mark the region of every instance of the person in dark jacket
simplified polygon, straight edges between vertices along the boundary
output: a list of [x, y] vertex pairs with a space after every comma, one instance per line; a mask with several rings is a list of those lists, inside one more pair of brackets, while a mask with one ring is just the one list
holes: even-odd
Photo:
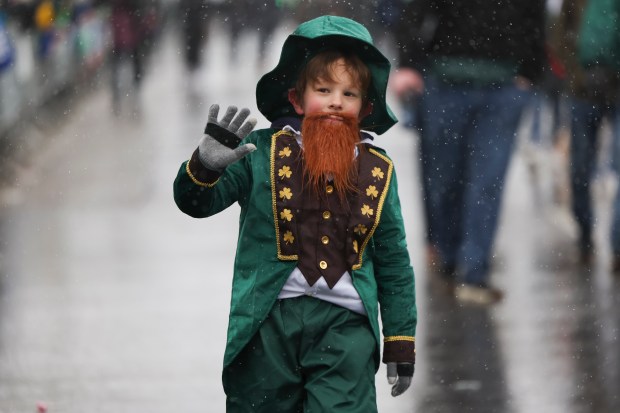
[[401, 17], [400, 27], [395, 31], [400, 55], [400, 67], [393, 76], [392, 89], [401, 98], [417, 93], [422, 175], [427, 225], [427, 240], [429, 247], [436, 255], [440, 273], [449, 281], [457, 298], [463, 302], [489, 304], [501, 300], [502, 292], [489, 284], [490, 263], [506, 174], [523, 108], [527, 104], [531, 85], [542, 75], [544, 60], [545, 4], [544, 0], [476, 0], [462, 1], [440, 0], [417, 0], [408, 3]]

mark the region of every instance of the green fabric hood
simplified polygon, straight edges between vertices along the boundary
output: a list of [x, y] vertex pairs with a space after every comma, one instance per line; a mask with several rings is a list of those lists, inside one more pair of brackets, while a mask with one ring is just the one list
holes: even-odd
[[297, 116], [288, 98], [288, 90], [294, 86], [298, 75], [304, 64], [319, 51], [328, 47], [337, 47], [355, 52], [370, 69], [372, 77], [368, 92], [368, 98], [373, 106], [372, 113], [362, 120], [360, 128], [379, 134], [383, 133], [396, 123], [397, 119], [386, 103], [386, 92], [390, 68], [389, 60], [373, 45], [372, 37], [365, 27], [353, 20], [344, 17], [327, 15], [319, 17], [301, 24], [285, 41], [278, 64], [275, 69], [263, 76], [258, 82], [256, 91], [257, 107], [268, 120], [273, 121], [284, 116]]

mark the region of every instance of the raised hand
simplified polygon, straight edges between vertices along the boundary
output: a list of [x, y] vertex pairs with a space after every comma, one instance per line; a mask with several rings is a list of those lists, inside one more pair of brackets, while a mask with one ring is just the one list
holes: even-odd
[[208, 120], [203, 137], [199, 143], [199, 157], [201, 162], [206, 168], [217, 171], [221, 171], [229, 165], [257, 149], [254, 144], [246, 144], [239, 147], [239, 143], [253, 130], [257, 122], [255, 118], [251, 118], [246, 121], [250, 113], [249, 109], [243, 108], [237, 115], [237, 107], [233, 106], [229, 106], [223, 118], [218, 121], [219, 105], [215, 104], [210, 107], [209, 111]]

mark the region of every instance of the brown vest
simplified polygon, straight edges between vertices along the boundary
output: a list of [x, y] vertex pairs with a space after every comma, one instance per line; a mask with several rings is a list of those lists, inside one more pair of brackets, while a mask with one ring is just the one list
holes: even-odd
[[272, 136], [271, 162], [272, 201], [275, 227], [278, 243], [278, 258], [282, 260], [298, 260], [297, 265], [310, 285], [314, 285], [319, 278], [324, 277], [330, 289], [334, 287], [344, 273], [361, 267], [363, 252], [379, 222], [381, 210], [389, 185], [393, 168], [391, 161], [368, 145], [360, 150], [357, 160], [358, 164], [357, 193], [348, 195], [348, 209], [343, 207], [333, 186], [326, 182], [324, 194], [316, 195], [304, 187], [301, 150], [295, 138], [291, 133], [280, 131]]

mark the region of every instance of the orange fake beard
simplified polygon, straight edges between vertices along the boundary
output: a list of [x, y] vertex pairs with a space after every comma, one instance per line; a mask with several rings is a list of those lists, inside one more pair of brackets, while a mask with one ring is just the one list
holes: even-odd
[[329, 120], [329, 114], [323, 113], [318, 113], [305, 116], [302, 123], [301, 129], [303, 142], [304, 170], [305, 181], [315, 193], [321, 194], [326, 182], [331, 180], [340, 200], [344, 203], [347, 193], [354, 191], [357, 174], [355, 158], [355, 147], [360, 141], [360, 135], [357, 117], [339, 115], [342, 120]]

